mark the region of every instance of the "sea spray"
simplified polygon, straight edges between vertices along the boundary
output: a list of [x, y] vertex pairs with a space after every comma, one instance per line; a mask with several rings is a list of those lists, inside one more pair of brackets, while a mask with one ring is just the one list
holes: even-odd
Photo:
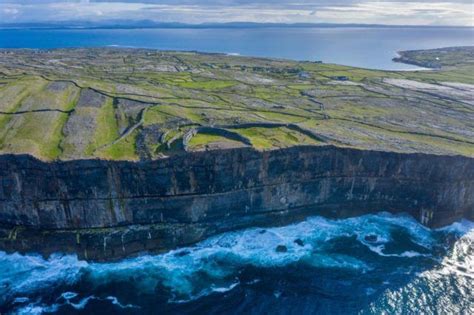
[[[147, 312], [160, 305], [164, 312], [195, 310], [219, 311], [227, 304], [244, 301], [241, 311], [255, 312], [261, 307], [270, 311], [273, 307], [280, 307], [289, 311], [330, 311], [336, 313], [376, 313], [382, 309], [402, 311], [397, 300], [405, 300], [405, 311], [416, 311], [418, 307], [429, 307], [437, 299], [443, 302], [459, 293], [472, 295], [473, 257], [473, 222], [463, 221], [439, 230], [427, 229], [408, 216], [383, 213], [335, 221], [317, 216], [289, 226], [270, 228], [255, 228], [221, 234], [190, 247], [178, 249], [161, 255], [144, 255], [112, 263], [87, 263], [72, 256], [52, 255], [48, 260], [38, 256], [0, 253], [0, 277], [1, 309], [15, 313], [77, 312], [81, 310], [92, 311], [101, 309], [116, 313]], [[472, 301], [464, 300], [448, 307], [452, 310], [461, 311], [473, 306]], [[418, 302], [413, 300], [414, 292], [421, 298]]]

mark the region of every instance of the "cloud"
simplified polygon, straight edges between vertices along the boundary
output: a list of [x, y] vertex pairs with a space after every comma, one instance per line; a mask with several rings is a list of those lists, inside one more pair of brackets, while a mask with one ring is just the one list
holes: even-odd
[[[462, 3], [455, 4], [446, 2], [432, 3], [428, 5], [424, 2], [365, 2], [349, 6], [327, 6], [324, 10], [317, 12], [316, 17], [323, 20], [331, 20], [335, 22], [342, 22], [347, 19], [357, 23], [405, 24], [406, 25], [412, 24], [431, 25], [435, 24], [452, 25], [461, 25], [472, 26], [472, 4]], [[391, 22], [396, 21], [396, 23]]]
[[254, 22], [278, 22], [295, 23], [299, 22], [320, 23], [366, 23], [389, 24], [430, 25], [473, 25], [472, 13], [474, 8], [472, 0], [335, 0], [260, 0], [142, 0], [136, 1], [124, 0], [0, 0], [0, 21], [7, 22], [34, 22], [57, 21], [88, 20], [92, 21], [113, 19], [136, 20], [150, 20], [168, 22], [181, 22], [190, 23], [243, 21]]
[[5, 14], [8, 15], [15, 15], [19, 13], [19, 10], [15, 8], [5, 8], [1, 11]]

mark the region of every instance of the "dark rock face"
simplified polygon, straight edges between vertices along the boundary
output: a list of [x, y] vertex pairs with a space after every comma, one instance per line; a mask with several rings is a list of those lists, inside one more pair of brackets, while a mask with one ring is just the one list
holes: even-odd
[[371, 234], [369, 235], [367, 235], [364, 237], [365, 241], [373, 243], [377, 242], [378, 238], [377, 235]]
[[360, 150], [325, 146], [321, 147], [296, 147], [274, 151], [260, 152], [247, 148], [191, 153], [153, 161], [136, 162], [85, 160], [45, 163], [28, 156], [10, 155], [0, 156], [0, 250], [15, 251], [33, 251], [48, 254], [56, 251], [77, 253], [82, 258], [97, 260], [115, 259], [145, 251], [163, 251], [190, 244], [217, 233], [244, 227], [283, 224], [300, 220], [309, 215], [324, 215], [334, 217], [354, 216], [376, 211], [407, 212], [429, 226], [443, 226], [463, 217], [474, 219], [474, 159], [460, 156], [441, 156], [421, 154], [403, 154]]
[[299, 246], [304, 246], [304, 242], [300, 239], [295, 239], [294, 242], [296, 244]]

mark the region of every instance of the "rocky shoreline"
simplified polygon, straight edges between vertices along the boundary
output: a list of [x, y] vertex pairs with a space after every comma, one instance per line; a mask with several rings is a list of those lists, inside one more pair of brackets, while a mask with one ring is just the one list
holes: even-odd
[[55, 252], [76, 253], [80, 258], [99, 261], [115, 260], [144, 252], [160, 252], [191, 244], [215, 234], [231, 230], [255, 226], [274, 226], [298, 221], [310, 215], [322, 215], [330, 217], [349, 217], [377, 211], [407, 212], [429, 227], [444, 226], [462, 218], [474, 219], [474, 159], [469, 157], [398, 153], [352, 149], [332, 146], [301, 146], [261, 152], [250, 148], [242, 148], [201, 152], [192, 152], [163, 159], [136, 162], [96, 160], [83, 160], [44, 162], [27, 155], [0, 155], [0, 251], [38, 252], [45, 255]]

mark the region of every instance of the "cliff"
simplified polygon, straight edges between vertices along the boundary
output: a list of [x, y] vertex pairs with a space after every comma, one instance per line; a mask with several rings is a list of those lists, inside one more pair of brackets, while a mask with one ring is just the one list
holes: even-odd
[[157, 252], [196, 242], [219, 232], [254, 226], [286, 224], [313, 215], [343, 217], [378, 211], [407, 212], [428, 226], [443, 226], [463, 217], [474, 218], [474, 78], [474, 46], [400, 53], [404, 62], [438, 66], [434, 71], [379, 71], [331, 64], [222, 55], [135, 49], [102, 48], [41, 50], [0, 50], [0, 250], [43, 253], [61, 252], [76, 253], [82, 258], [97, 260], [117, 259], [145, 251]]
[[443, 226], [461, 218], [474, 218], [474, 159], [467, 157], [399, 153], [342, 148], [333, 146], [299, 146], [280, 150], [258, 151], [251, 148], [242, 148], [180, 154], [164, 159], [137, 162], [94, 160], [44, 162], [27, 155], [0, 155], [0, 249], [10, 251], [32, 251], [47, 254], [58, 251], [78, 254], [82, 258], [96, 260], [115, 259], [145, 251], [158, 252], [193, 243], [216, 233], [243, 227], [285, 224], [312, 215], [339, 217], [353, 216], [376, 211], [407, 212], [431, 227]]

